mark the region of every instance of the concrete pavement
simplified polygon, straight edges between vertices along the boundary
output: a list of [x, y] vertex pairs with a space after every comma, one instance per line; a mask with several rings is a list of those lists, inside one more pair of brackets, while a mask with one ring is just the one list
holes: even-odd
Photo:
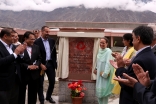
[[[108, 104], [119, 104], [119, 96], [111, 96], [109, 99]], [[56, 103], [54, 104], [73, 104], [71, 103], [59, 102], [59, 96], [55, 95], [52, 96], [52, 97], [55, 102], [56, 100]], [[52, 104], [50, 103], [49, 102], [45, 100], [45, 104]], [[55, 88], [54, 94], [58, 92], [56, 90]], [[36, 104], [40, 104], [40, 102], [38, 100]], [[44, 95], [46, 95], [46, 92], [44, 90]], [[86, 104], [88, 103], [84, 103], [82, 104]], [[56, 83], [56, 85], [57, 85], [57, 84]]]
[[[110, 98], [108, 104], [118, 104], [119, 100], [119, 98]], [[55, 104], [73, 104], [71, 103], [59, 102], [58, 101], [59, 97], [57, 96], [52, 96], [53, 100], [57, 101], [56, 102]], [[45, 101], [45, 104], [52, 104], [47, 101]], [[38, 100], [37, 104], [40, 104]], [[86, 104], [85, 102], [84, 104]]]
[[[55, 86], [52, 97], [55, 102], [56, 100], [56, 103], [54, 104], [72, 104], [72, 103], [58, 102], [59, 101], [58, 90], [59, 86], [58, 88], [59, 84], [58, 86], [58, 80], [56, 77], [56, 82]], [[119, 97], [117, 96], [113, 96], [109, 98], [109, 100], [108, 104], [119, 104]], [[45, 77], [44, 86], [44, 95], [46, 95], [47, 88], [48, 84], [47, 81], [48, 83], [47, 78], [48, 77]], [[52, 104], [50, 103], [49, 102], [45, 100], [45, 104]], [[39, 100], [38, 99], [36, 104], [40, 104]], [[27, 100], [26, 99], [26, 103], [24, 104], [27, 104]], [[87, 103], [82, 103], [85, 104]], [[27, 99], [27, 95], [26, 98]]]

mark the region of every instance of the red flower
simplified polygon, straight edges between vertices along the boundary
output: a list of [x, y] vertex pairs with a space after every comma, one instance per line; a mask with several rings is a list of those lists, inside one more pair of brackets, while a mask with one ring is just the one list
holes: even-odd
[[80, 93], [82, 90], [81, 86], [80, 88], [77, 88], [77, 89]]
[[68, 84], [68, 88], [71, 89], [71, 96], [74, 97], [84, 97], [84, 95], [85, 95], [83, 91], [87, 89], [84, 87], [83, 86], [82, 82], [80, 79], [79, 81], [70, 83]]
[[77, 81], [76, 83], [75, 81], [74, 86], [77, 87], [78, 85]]
[[82, 92], [80, 93], [80, 97], [84, 97], [85, 94]]

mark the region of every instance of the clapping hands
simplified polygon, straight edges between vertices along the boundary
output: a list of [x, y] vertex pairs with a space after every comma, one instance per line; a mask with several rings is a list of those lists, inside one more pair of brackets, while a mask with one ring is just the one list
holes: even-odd
[[150, 79], [148, 71], [144, 72], [143, 68], [139, 65], [138, 64], [134, 64], [132, 65], [133, 69], [133, 70], [138, 79], [141, 84], [147, 87], [151, 86], [150, 85]]
[[17, 56], [18, 55], [23, 53], [27, 46], [27, 44], [23, 44], [19, 45], [15, 50], [14, 52]]
[[112, 55], [116, 60], [118, 68], [126, 66], [125, 65], [123, 58], [120, 54], [121, 53], [114, 52], [116, 53], [112, 53]]
[[115, 80], [128, 86], [133, 87], [134, 87], [135, 83], [139, 82], [135, 79], [136, 78], [131, 77], [125, 73], [123, 73], [123, 75], [125, 79], [124, 79], [119, 76], [114, 78], [114, 80]]
[[146, 87], [149, 87], [151, 83], [150, 82], [150, 78], [147, 70], [145, 73], [141, 66], [137, 64], [133, 64], [133, 66], [132, 64], [133, 70], [138, 79], [138, 81], [134, 78], [132, 77], [131, 77], [125, 73], [123, 73], [123, 76], [127, 79], [124, 79], [119, 76], [114, 78], [114, 80], [115, 80], [128, 86], [133, 87], [134, 87], [135, 83], [137, 83], [139, 81], [140, 83]]

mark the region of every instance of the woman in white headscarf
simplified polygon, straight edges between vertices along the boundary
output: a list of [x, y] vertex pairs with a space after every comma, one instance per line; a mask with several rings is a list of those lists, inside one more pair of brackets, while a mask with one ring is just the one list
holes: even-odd
[[96, 87], [96, 95], [98, 98], [98, 100], [99, 104], [108, 104], [108, 98], [111, 94], [112, 88], [113, 88], [113, 84], [111, 82], [112, 77], [114, 69], [111, 65], [109, 61], [110, 60], [114, 59], [113, 58], [111, 54], [112, 54], [112, 53], [111, 49], [107, 48], [108, 44], [108, 39], [104, 37], [104, 39], [103, 37], [100, 41], [100, 48], [97, 55], [97, 60], [96, 71], [95, 69], [94, 73], [97, 74]]

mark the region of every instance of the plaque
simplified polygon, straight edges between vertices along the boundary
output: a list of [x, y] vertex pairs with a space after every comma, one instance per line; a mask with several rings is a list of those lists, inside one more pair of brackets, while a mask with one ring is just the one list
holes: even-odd
[[94, 38], [84, 38], [76, 37], [78, 38], [73, 37], [75, 38], [69, 38], [69, 75], [68, 79], [72, 79], [87, 80], [91, 80], [92, 67], [93, 61], [93, 50], [94, 42]]

